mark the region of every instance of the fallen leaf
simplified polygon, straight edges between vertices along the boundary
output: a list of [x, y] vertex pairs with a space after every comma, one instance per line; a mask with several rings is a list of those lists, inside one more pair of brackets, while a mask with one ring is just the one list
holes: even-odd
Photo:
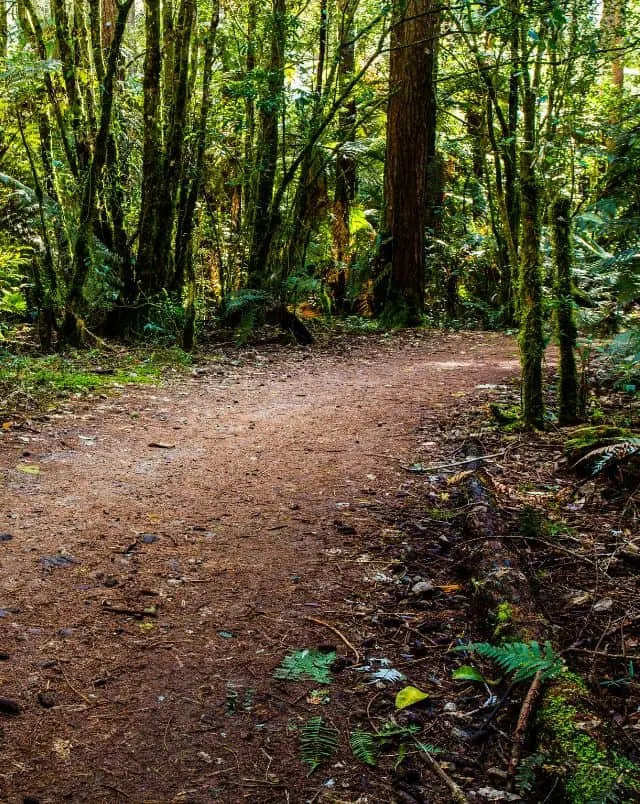
[[36, 475], [40, 474], [40, 467], [36, 464], [19, 464], [15, 467], [18, 472], [30, 475]]
[[72, 744], [70, 741], [57, 738], [58, 739], [54, 739], [52, 748], [54, 753], [61, 759], [65, 761], [70, 759], [71, 753]]
[[452, 672], [452, 677], [454, 680], [467, 681], [473, 681], [483, 683], [487, 683], [481, 672], [475, 668], [469, 665], [465, 665], [458, 668]]
[[395, 708], [398, 710], [402, 710], [421, 702], [425, 700], [429, 697], [428, 694], [413, 686], [406, 686], [396, 694], [395, 701]]

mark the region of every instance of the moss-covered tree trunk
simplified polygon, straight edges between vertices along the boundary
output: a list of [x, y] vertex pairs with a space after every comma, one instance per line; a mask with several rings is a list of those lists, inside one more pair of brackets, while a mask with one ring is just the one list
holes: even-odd
[[6, 0], [0, 0], [0, 58], [6, 58], [8, 42], [8, 21]]
[[273, 208], [273, 196], [278, 158], [279, 122], [283, 99], [284, 79], [284, 54], [286, 38], [286, 0], [273, 0], [271, 19], [271, 36], [269, 61], [267, 66], [268, 76], [266, 94], [258, 101], [259, 117], [258, 145], [256, 157], [256, 185], [253, 195], [254, 205], [251, 236], [251, 243], [248, 265], [248, 286], [256, 288], [262, 288], [267, 280], [267, 264], [275, 232], [279, 224], [279, 210]]
[[578, 422], [579, 404], [579, 385], [575, 352], [577, 333], [572, 292], [571, 204], [569, 198], [561, 197], [556, 199], [552, 207], [552, 219], [555, 277], [556, 316], [557, 332], [560, 353], [559, 358], [558, 418], [561, 425], [569, 425]]
[[519, 288], [519, 303], [520, 325], [519, 337], [522, 391], [522, 414], [525, 424], [534, 427], [542, 427], [544, 419], [544, 410], [542, 364], [544, 348], [540, 238], [539, 182], [535, 166], [537, 85], [531, 78], [527, 37], [525, 33], [521, 38], [522, 54], [523, 110], [523, 140], [520, 158], [522, 225]]
[[106, 161], [112, 117], [116, 73], [120, 55], [120, 50], [128, 15], [134, 0], [125, 0], [119, 4], [113, 40], [109, 52], [108, 64], [103, 89], [99, 124], [92, 156], [84, 178], [79, 218], [73, 250], [73, 270], [65, 301], [65, 313], [60, 335], [63, 342], [77, 345], [83, 340], [84, 326], [80, 316], [84, 286], [90, 269], [92, 241], [96, 214], [96, 202], [98, 187]]
[[[327, 209], [327, 191], [324, 173], [325, 159], [318, 146], [308, 148], [302, 161], [291, 214], [292, 227], [286, 249], [286, 257], [281, 268], [281, 281], [288, 275], [304, 272], [306, 256], [311, 237]], [[313, 107], [309, 124], [310, 131], [314, 131], [322, 111], [329, 17], [327, 0], [319, 0], [319, 33]]]
[[161, 17], [160, 0], [145, 0], [145, 51], [143, 89], [143, 144], [140, 212], [138, 226], [139, 234], [136, 267], [136, 276], [141, 287], [153, 291], [162, 286], [166, 277], [158, 272], [155, 257], [155, 241], [159, 225], [157, 195], [163, 183], [163, 162], [161, 116], [161, 68], [162, 64], [161, 37]]
[[[336, 157], [335, 180], [335, 191], [333, 205], [333, 257], [335, 266], [331, 284], [335, 312], [342, 313], [344, 310], [351, 256], [350, 245], [350, 207], [356, 196], [357, 178], [357, 165], [355, 159], [345, 150], [339, 149]], [[339, 51], [340, 57], [338, 76], [339, 86], [341, 93], [355, 70], [355, 41], [354, 18], [359, 0], [339, 0], [340, 25], [339, 29], [340, 43]], [[349, 98], [339, 116], [339, 142], [352, 142], [355, 138], [357, 110], [355, 98]]]

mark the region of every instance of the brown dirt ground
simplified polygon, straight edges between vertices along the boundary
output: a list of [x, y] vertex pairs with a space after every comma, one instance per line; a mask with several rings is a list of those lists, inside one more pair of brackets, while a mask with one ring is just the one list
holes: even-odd
[[[466, 635], [472, 614], [450, 560], [441, 558], [451, 523], [431, 519], [427, 528], [403, 522], [426, 481], [402, 469], [418, 458], [424, 464], [446, 460], [463, 434], [456, 428], [514, 381], [518, 368], [516, 343], [503, 334], [405, 334], [366, 337], [332, 350], [274, 350], [266, 347], [203, 360], [191, 376], [154, 389], [126, 388], [120, 396], [80, 402], [8, 430], [0, 438], [2, 486], [0, 561], [0, 694], [19, 703], [21, 714], [2, 717], [0, 800], [11, 802], [314, 802], [446, 801], [449, 793], [427, 767], [411, 757], [395, 774], [392, 762], [375, 769], [357, 763], [348, 749], [349, 732], [391, 716], [397, 687], [373, 684], [361, 668], [367, 661], [389, 657], [411, 682], [430, 692], [429, 710], [414, 722], [426, 727], [422, 738], [454, 753], [444, 765], [462, 786], [500, 786], [500, 770], [487, 779], [487, 765], [500, 763], [499, 747], [478, 763], [473, 747], [460, 762], [448, 688], [452, 662], [445, 657], [454, 638]], [[277, 681], [272, 672], [290, 651], [313, 646], [337, 650], [340, 660], [324, 696], [310, 696], [316, 682]], [[405, 580], [436, 577], [445, 602], [398, 609], [398, 582], [388, 577], [400, 549], [406, 565], [419, 536], [424, 567], [433, 556], [433, 572]], [[310, 777], [299, 756], [299, 731], [309, 717], [321, 715], [338, 730], [338, 752]], [[468, 695], [468, 709], [482, 704], [484, 690]], [[39, 467], [38, 475], [17, 470], [32, 465]]]

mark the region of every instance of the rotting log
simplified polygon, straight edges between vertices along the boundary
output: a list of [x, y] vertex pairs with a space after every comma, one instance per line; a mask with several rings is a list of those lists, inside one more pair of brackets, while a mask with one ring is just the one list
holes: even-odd
[[481, 469], [482, 460], [475, 442], [466, 446], [469, 457], [476, 457], [477, 461], [469, 465], [472, 472], [465, 480], [465, 487], [471, 506], [466, 517], [463, 528], [466, 539], [462, 564], [470, 569], [474, 587], [474, 598], [480, 622], [493, 621], [493, 636], [503, 638], [509, 634], [521, 641], [539, 640], [547, 630], [548, 625], [539, 610], [526, 575], [520, 567], [518, 557], [505, 545], [505, 522]]
[[[565, 673], [559, 678], [543, 684], [536, 676], [522, 707], [514, 738], [514, 747], [508, 771], [512, 779], [516, 771], [527, 731], [533, 736], [532, 758], [541, 758], [540, 763], [528, 763], [533, 773], [541, 766], [545, 779], [538, 779], [541, 784], [560, 793], [560, 800], [578, 804], [599, 800], [640, 800], [640, 768], [616, 750], [611, 728], [592, 704], [587, 687], [577, 674]], [[463, 563], [472, 569], [478, 620], [482, 623], [493, 621], [493, 641], [504, 640], [506, 636], [519, 641], [544, 640], [551, 627], [537, 608], [535, 596], [514, 552], [509, 549], [502, 538], [507, 535], [505, 520], [490, 490], [488, 476], [483, 476], [481, 455], [477, 443], [467, 446], [467, 455], [479, 457], [470, 467], [472, 472], [464, 481], [471, 506], [463, 527], [466, 538]]]

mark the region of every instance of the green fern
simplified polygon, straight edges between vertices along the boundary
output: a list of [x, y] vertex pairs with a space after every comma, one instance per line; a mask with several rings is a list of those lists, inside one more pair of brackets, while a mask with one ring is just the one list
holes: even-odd
[[389, 745], [394, 743], [399, 746], [395, 762], [396, 768], [406, 756], [408, 751], [404, 738], [412, 738], [420, 750], [431, 752], [439, 750], [433, 746], [421, 743], [415, 739], [415, 734], [420, 731], [420, 727], [414, 724], [403, 726], [398, 725], [394, 720], [385, 723], [378, 732], [372, 732], [357, 730], [350, 734], [349, 743], [354, 756], [364, 763], [373, 767], [377, 765], [381, 751]]
[[313, 717], [308, 720], [303, 727], [300, 736], [300, 752], [303, 763], [310, 765], [309, 776], [313, 773], [321, 764], [335, 753], [338, 747], [338, 732], [333, 728], [326, 725], [321, 717]]
[[520, 762], [516, 772], [515, 779], [517, 789], [520, 795], [524, 796], [533, 792], [535, 788], [537, 770], [542, 766], [545, 761], [545, 756], [539, 753], [535, 753], [527, 757]]
[[296, 651], [286, 656], [274, 673], [274, 678], [282, 680], [311, 680], [323, 684], [330, 684], [332, 680], [329, 668], [336, 659], [336, 653], [332, 651], [325, 653], [309, 649], [305, 649], [300, 651]]
[[600, 473], [608, 466], [613, 463], [618, 463], [640, 451], [640, 438], [636, 437], [630, 437], [610, 444], [596, 448], [590, 451], [579, 460], [575, 465], [576, 466], [583, 462], [593, 462], [591, 470], [592, 477]]
[[377, 735], [371, 732], [361, 731], [355, 731], [350, 734], [349, 742], [351, 749], [355, 757], [362, 762], [373, 767], [377, 765], [380, 749], [380, 742]]
[[565, 662], [556, 654], [548, 640], [542, 648], [535, 640], [527, 643], [514, 642], [496, 646], [489, 643], [475, 643], [465, 646], [459, 646], [456, 650], [474, 652], [492, 660], [508, 673], [514, 673], [513, 680], [516, 682], [531, 679], [539, 672], [543, 681], [553, 678], [565, 671]]

